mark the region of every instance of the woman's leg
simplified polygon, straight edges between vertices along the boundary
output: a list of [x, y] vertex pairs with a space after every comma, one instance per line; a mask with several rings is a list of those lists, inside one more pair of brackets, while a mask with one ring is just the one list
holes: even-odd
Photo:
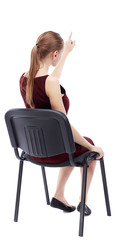
[[[94, 161], [89, 161], [88, 165], [89, 163], [89, 168], [87, 170], [87, 178], [86, 193], [86, 198], [85, 203], [87, 204], [88, 197], [88, 193], [91, 182], [94, 172], [96, 164], [96, 160], [92, 160]], [[79, 169], [81, 170], [81, 187], [82, 185], [82, 180], [83, 172], [83, 168]], [[80, 197], [80, 202], [81, 200], [81, 195]]]
[[64, 167], [60, 168], [58, 179], [56, 191], [54, 197], [65, 204], [69, 206], [71, 205], [66, 201], [66, 200], [64, 196], [64, 192], [66, 183], [71, 173], [74, 168], [75, 167]]

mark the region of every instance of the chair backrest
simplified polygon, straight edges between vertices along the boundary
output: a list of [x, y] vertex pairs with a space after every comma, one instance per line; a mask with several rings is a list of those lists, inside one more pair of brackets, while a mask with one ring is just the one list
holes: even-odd
[[28, 154], [38, 157], [48, 157], [64, 153], [72, 154], [75, 150], [75, 146], [71, 129], [70, 124], [66, 115], [59, 111], [48, 109], [31, 109], [25, 108], [23, 109], [12, 109], [6, 112], [5, 119], [10, 139], [13, 148], [19, 148]]

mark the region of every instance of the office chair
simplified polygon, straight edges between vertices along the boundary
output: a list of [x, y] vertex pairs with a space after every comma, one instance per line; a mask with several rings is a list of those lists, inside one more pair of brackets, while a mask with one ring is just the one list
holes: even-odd
[[[29, 161], [33, 163], [41, 166], [46, 198], [47, 204], [50, 205], [49, 193], [47, 183], [46, 175], [45, 171], [45, 167], [63, 167], [68, 166], [83, 167], [82, 191], [81, 202], [80, 218], [79, 225], [79, 236], [83, 237], [84, 221], [84, 214], [85, 202], [86, 190], [87, 174], [88, 162], [91, 160], [95, 160], [99, 153], [88, 151], [82, 154], [75, 158], [73, 154], [75, 151], [75, 145], [69, 121], [66, 115], [59, 111], [48, 109], [39, 109], [19, 108], [17, 109], [12, 109], [6, 112], [5, 117], [6, 124], [9, 135], [10, 140], [16, 156], [19, 160], [19, 169], [17, 189], [15, 208], [14, 221], [17, 222], [18, 220], [19, 205], [22, 179], [22, 174], [24, 161]], [[59, 163], [41, 163], [34, 160], [29, 156], [42, 157], [40, 158], [54, 156], [63, 153], [67, 153], [69, 157], [69, 160]], [[108, 192], [106, 177], [104, 162], [104, 158], [99, 158], [100, 164], [105, 198], [107, 213], [108, 216], [111, 216], [110, 206]], [[19, 155], [19, 149], [23, 150]]]

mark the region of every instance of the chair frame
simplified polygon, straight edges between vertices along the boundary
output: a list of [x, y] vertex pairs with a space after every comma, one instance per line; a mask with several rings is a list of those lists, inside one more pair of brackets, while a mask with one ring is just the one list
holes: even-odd
[[[38, 163], [34, 161], [31, 161], [32, 162], [41, 166], [42, 175], [43, 179], [44, 186], [47, 205], [50, 205], [50, 200], [47, 181], [45, 170], [45, 167], [61, 167], [68, 166], [83, 167], [82, 191], [81, 198], [81, 209], [80, 213], [79, 230], [79, 236], [83, 238], [84, 224], [84, 216], [85, 200], [86, 194], [87, 174], [87, 168], [89, 167], [88, 163], [91, 159], [92, 160], [100, 161], [100, 166], [102, 178], [104, 193], [106, 208], [108, 217], [109, 216], [111, 216], [111, 212], [110, 205], [108, 190], [106, 176], [104, 161], [104, 157], [97, 160], [96, 158], [98, 155], [97, 153], [88, 151], [86, 154], [82, 154], [84, 155], [84, 162], [80, 163], [75, 161], [76, 158], [73, 157], [73, 153], [69, 153], [69, 160], [67, 164], [68, 165], [58, 164], [54, 164]], [[14, 222], [18, 222], [19, 209], [21, 190], [22, 180], [24, 161], [30, 161], [30, 160], [31, 159], [27, 159], [28, 154], [24, 152], [24, 148], [23, 150], [20, 157], [19, 153], [18, 148], [19, 147], [11, 145], [13, 146], [16, 157], [19, 159], [19, 169], [17, 185], [16, 201], [15, 204]], [[9, 131], [8, 112], [12, 111], [13, 109], [8, 111], [5, 115], [5, 119], [9, 135], [10, 137], [11, 131], [12, 130]], [[50, 111], [57, 112], [64, 118], [64, 114], [58, 111], [52, 110]], [[12, 131], [12, 138], [14, 136]], [[78, 156], [78, 161], [80, 158], [80, 156]], [[23, 110], [21, 109], [16, 109], [19, 110]], [[66, 120], [66, 115], [65, 118]]]

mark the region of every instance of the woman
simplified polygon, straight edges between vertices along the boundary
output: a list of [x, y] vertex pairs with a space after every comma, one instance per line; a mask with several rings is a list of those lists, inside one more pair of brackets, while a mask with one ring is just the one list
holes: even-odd
[[[31, 54], [31, 60], [30, 67], [29, 71], [23, 74], [20, 79], [20, 89], [26, 108], [44, 108], [51, 109], [63, 112], [64, 114], [68, 114], [69, 104], [69, 100], [66, 94], [66, 90], [61, 86], [59, 82], [64, 65], [65, 61], [69, 54], [74, 48], [75, 42], [71, 40], [72, 32], [64, 45], [64, 42], [60, 35], [55, 32], [49, 31], [45, 32], [38, 37], [36, 45], [33, 48]], [[66, 183], [74, 167], [64, 167], [60, 169], [56, 191], [54, 196], [51, 202], [51, 206], [58, 208], [67, 212], [73, 212], [76, 208], [68, 203], [64, 196], [64, 191]], [[97, 152], [100, 155], [95, 159], [99, 159], [104, 156], [103, 150], [99, 147], [95, 146], [93, 142], [90, 138], [86, 137], [82, 137], [76, 129], [71, 125], [76, 150], [73, 156], [77, 156], [87, 151]], [[87, 204], [87, 197], [90, 185], [94, 171], [96, 163], [96, 161], [90, 161], [87, 176], [86, 204], [85, 205], [85, 215], [90, 215], [91, 211]], [[68, 160], [68, 154], [64, 153], [59, 155], [45, 158], [40, 158], [32, 157], [35, 161], [44, 162], [60, 162]], [[51, 75], [48, 75], [48, 70], [51, 65], [55, 67]], [[76, 210], [80, 211], [80, 202]], [[81, 178], [82, 176], [82, 168], [81, 170]]]

